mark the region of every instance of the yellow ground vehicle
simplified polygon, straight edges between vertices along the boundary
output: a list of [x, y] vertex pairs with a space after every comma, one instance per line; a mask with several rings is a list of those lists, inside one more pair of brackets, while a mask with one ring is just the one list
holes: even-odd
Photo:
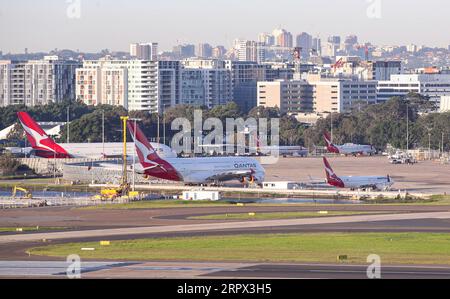
[[14, 187], [12, 191], [12, 194], [13, 198], [16, 198], [17, 192], [19, 191], [23, 192], [24, 195], [20, 198], [24, 198], [31, 199], [32, 197], [32, 193], [26, 189], [21, 187], [15, 186]]

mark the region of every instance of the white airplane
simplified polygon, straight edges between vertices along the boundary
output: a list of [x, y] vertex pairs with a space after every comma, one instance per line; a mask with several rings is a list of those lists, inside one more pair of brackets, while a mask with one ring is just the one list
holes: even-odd
[[260, 184], [264, 181], [265, 171], [258, 161], [247, 157], [210, 157], [188, 158], [169, 158], [163, 159], [156, 153], [154, 148], [137, 125], [135, 133], [133, 123], [128, 121], [128, 128], [132, 137], [136, 136], [135, 143], [138, 156], [143, 169], [144, 175], [172, 181], [183, 182], [187, 184], [197, 184], [216, 183], [236, 179], [243, 183], [248, 182]]
[[356, 154], [365, 155], [371, 155], [376, 153], [376, 149], [371, 145], [365, 145], [349, 143], [342, 145], [336, 145], [332, 143], [330, 135], [326, 131], [324, 134], [324, 138], [327, 146], [327, 150], [331, 153], [341, 154], [346, 155], [358, 155]]
[[323, 160], [325, 167], [327, 182], [329, 185], [334, 186], [340, 188], [348, 188], [352, 190], [359, 189], [387, 190], [392, 186], [394, 182], [389, 175], [387, 176], [338, 176], [335, 174], [328, 161], [324, 156]]
[[[24, 112], [18, 112], [18, 117], [25, 132], [28, 140], [31, 145], [31, 149], [26, 149], [22, 152], [28, 153], [32, 156], [51, 159], [56, 158], [94, 158], [119, 157], [123, 155], [123, 143], [118, 142], [112, 143], [67, 143], [62, 146], [57, 143], [47, 135], [43, 129], [32, 119], [28, 113]], [[164, 157], [177, 157], [176, 153], [168, 146], [161, 144], [153, 143], [153, 146], [158, 149], [158, 153]], [[127, 143], [127, 155], [132, 156], [134, 151], [135, 151], [133, 143]], [[15, 149], [9, 148], [12, 152]]]

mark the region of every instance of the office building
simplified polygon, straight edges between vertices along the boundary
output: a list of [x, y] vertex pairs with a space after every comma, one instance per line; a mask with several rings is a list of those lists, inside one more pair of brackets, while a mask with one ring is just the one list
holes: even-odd
[[273, 82], [263, 81], [257, 83], [257, 102], [258, 106], [277, 108], [279, 108], [281, 114], [295, 114], [313, 111], [313, 86], [304, 80], [281, 80]]
[[133, 58], [141, 60], [145, 60], [156, 61], [158, 60], [158, 43], [134, 43], [130, 45], [130, 56]]
[[391, 75], [390, 80], [378, 82], [378, 102], [384, 102], [395, 96], [404, 96], [411, 92], [418, 93], [429, 98], [429, 100], [438, 106], [442, 96], [450, 96], [450, 74], [402, 74], [398, 75]]
[[305, 32], [304, 32], [296, 36], [296, 46], [301, 48], [301, 57], [304, 58], [308, 58], [310, 55], [311, 51], [313, 47], [313, 40], [312, 36]]
[[185, 45], [180, 45], [173, 47], [173, 54], [175, 54], [179, 59], [195, 57], [195, 46], [191, 44], [183, 44]]
[[201, 43], [197, 45], [196, 50], [196, 56], [200, 58], [208, 58], [212, 57], [212, 47], [210, 44], [206, 43]]
[[225, 47], [223, 46], [217, 46], [212, 49], [212, 58], [217, 59], [222, 59], [225, 55], [227, 51]]
[[288, 48], [292, 48], [293, 46], [293, 37], [291, 33], [286, 31], [285, 29], [276, 29], [273, 31], [273, 35], [275, 40], [275, 45], [281, 47]]
[[265, 45], [262, 43], [254, 41], [244, 40], [239, 40], [239, 41], [237, 45], [237, 57], [239, 61], [250, 61], [260, 63], [264, 62], [266, 58], [266, 52]]
[[314, 112], [319, 113], [335, 112], [339, 113], [348, 112], [356, 109], [360, 109], [367, 105], [376, 104], [377, 102], [377, 81], [362, 81], [355, 79], [324, 78], [319, 75], [311, 74], [307, 76], [307, 80], [310, 85], [314, 86]]
[[268, 33], [260, 33], [258, 36], [258, 42], [265, 44], [267, 46], [271, 46], [275, 45], [275, 39], [273, 35]]
[[266, 81], [266, 70], [270, 68], [270, 66], [247, 61], [235, 61], [227, 60], [225, 63], [225, 68], [231, 71], [233, 95], [233, 101], [237, 103], [242, 112], [249, 112], [253, 108], [257, 106], [257, 81]]

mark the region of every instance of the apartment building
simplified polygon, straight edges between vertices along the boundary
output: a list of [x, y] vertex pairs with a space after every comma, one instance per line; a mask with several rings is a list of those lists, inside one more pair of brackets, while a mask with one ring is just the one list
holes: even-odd
[[180, 102], [184, 104], [192, 104], [203, 105], [209, 108], [219, 105], [223, 105], [233, 100], [233, 94], [231, 72], [230, 70], [225, 68], [225, 62], [220, 60], [188, 59], [183, 61], [184, 68], [182, 71], [182, 97]]
[[182, 63], [179, 61], [158, 61], [158, 96], [159, 110], [161, 114], [166, 109], [172, 107], [180, 103], [182, 88]]
[[158, 94], [158, 62], [146, 60], [113, 60], [108, 57], [103, 59], [97, 60], [84, 61], [83, 66], [77, 70], [76, 79], [76, 95], [77, 99], [91, 105], [108, 104], [121, 105], [130, 110], [157, 112], [160, 110]]
[[75, 76], [76, 68], [80, 66], [79, 62], [61, 60], [56, 56], [46, 56], [41, 60], [32, 60], [24, 62], [0, 61], [0, 105], [3, 106], [22, 104], [28, 106], [45, 105], [54, 102], [60, 102], [66, 100], [75, 100]]

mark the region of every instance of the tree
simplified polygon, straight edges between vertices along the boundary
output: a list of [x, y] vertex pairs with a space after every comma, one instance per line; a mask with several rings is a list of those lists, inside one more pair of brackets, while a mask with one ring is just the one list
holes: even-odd
[[18, 173], [20, 171], [30, 171], [30, 170], [27, 166], [23, 165], [16, 159], [10, 154], [0, 155], [0, 173], [3, 175], [14, 175]]

